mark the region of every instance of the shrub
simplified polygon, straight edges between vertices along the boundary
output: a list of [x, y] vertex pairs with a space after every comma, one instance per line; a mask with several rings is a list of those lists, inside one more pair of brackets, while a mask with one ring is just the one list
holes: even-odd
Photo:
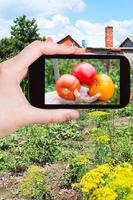
[[63, 184], [64, 185], [68, 187], [70, 187], [73, 182], [74, 184], [74, 182], [79, 180], [83, 175], [87, 171], [89, 162], [91, 161], [89, 161], [89, 157], [86, 153], [86, 155], [78, 155], [74, 157], [76, 158], [71, 159], [68, 164], [66, 168], [66, 171], [64, 172], [62, 180]]
[[22, 182], [20, 182], [18, 187], [19, 187], [20, 194], [24, 197], [29, 200], [30, 199], [34, 199], [32, 198], [38, 199], [42, 199], [42, 196], [47, 193], [48, 193], [48, 186], [46, 182], [46, 174], [44, 170], [45, 169], [39, 166], [31, 166], [27, 171], [26, 176], [20, 181]]

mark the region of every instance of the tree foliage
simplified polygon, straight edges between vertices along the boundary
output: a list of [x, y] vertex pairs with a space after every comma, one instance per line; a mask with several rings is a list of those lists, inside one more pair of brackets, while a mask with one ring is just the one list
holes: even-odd
[[[28, 19], [25, 15], [21, 15], [23, 16], [18, 17], [13, 21], [14, 23], [11, 27], [11, 32], [10, 30], [11, 36], [10, 38], [4, 38], [0, 40], [0, 62], [1, 62], [8, 59], [9, 58], [14, 56], [17, 54], [29, 44], [35, 40], [45, 40], [45, 37], [41, 38], [39, 34], [39, 29], [38, 27], [35, 19]], [[21, 83], [21, 85], [22, 89], [26, 96], [27, 98], [28, 96], [28, 78], [26, 77]]]
[[11, 37], [15, 39], [15, 46], [18, 51], [20, 51], [26, 46], [30, 43], [34, 41], [34, 40], [41, 39], [38, 32], [39, 30], [35, 19], [29, 20], [31, 19], [26, 19], [28, 18], [24, 15], [19, 17], [14, 20], [14, 24], [15, 25], [11, 26]]
[[35, 19], [28, 19], [25, 15], [21, 15], [23, 16], [18, 17], [13, 21], [14, 23], [11, 27], [11, 32], [10, 30], [11, 35], [12, 36], [8, 38], [4, 38], [0, 40], [0, 62], [6, 60], [6, 59], [14, 56], [18, 53], [26, 46], [35, 40], [45, 40], [45, 37], [41, 38], [39, 34], [39, 29], [38, 27]]

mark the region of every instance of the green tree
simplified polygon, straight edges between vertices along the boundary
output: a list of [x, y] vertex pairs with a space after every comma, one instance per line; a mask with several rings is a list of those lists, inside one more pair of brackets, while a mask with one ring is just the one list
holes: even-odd
[[8, 58], [13, 56], [17, 53], [14, 47], [15, 45], [14, 46], [15, 42], [15, 39], [11, 38], [4, 38], [0, 40], [0, 62], [1, 62], [7, 59]]
[[21, 16], [15, 19], [14, 22], [13, 26], [11, 26], [11, 38], [15, 39], [15, 49], [17, 49], [19, 53], [19, 51], [20, 51], [26, 46], [30, 43], [34, 41], [34, 40], [41, 39], [41, 38], [38, 32], [39, 30], [35, 19], [29, 20], [31, 19], [26, 19], [28, 18], [24, 15], [22, 16]]
[[[0, 40], [0, 63], [8, 58], [15, 56], [18, 53], [26, 46], [35, 40], [45, 40], [45, 37], [41, 38], [39, 34], [39, 29], [38, 27], [35, 19], [28, 19], [25, 15], [21, 15], [23, 16], [18, 17], [13, 21], [14, 23], [11, 27], [11, 37], [9, 38], [5, 38]], [[28, 78], [26, 77], [21, 83], [22, 90], [23, 90], [27, 98], [28, 96]]]
[[14, 24], [11, 27], [11, 37], [9, 38], [4, 38], [0, 40], [0, 62], [6, 60], [6, 59], [14, 56], [18, 53], [26, 46], [35, 40], [45, 40], [45, 37], [41, 38], [38, 32], [39, 30], [35, 19], [29, 19], [24, 15], [22, 15], [14, 20]]

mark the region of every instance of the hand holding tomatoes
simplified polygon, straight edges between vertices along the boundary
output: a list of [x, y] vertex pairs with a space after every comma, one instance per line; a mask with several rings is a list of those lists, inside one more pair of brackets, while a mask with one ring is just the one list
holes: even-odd
[[[86, 102], [93, 102], [99, 99], [99, 100], [104, 101], [111, 99], [113, 97], [115, 88], [114, 84], [112, 80], [108, 75], [104, 74], [96, 74], [96, 70], [95, 69], [92, 65], [88, 63], [83, 62], [76, 65], [72, 72], [73, 75], [67, 74], [64, 75], [59, 78], [56, 83], [56, 90], [58, 94], [62, 99], [67, 100], [72, 102], [73, 100], [75, 103]], [[87, 86], [82, 86], [85, 85]]]
[[88, 102], [92, 102], [96, 101], [99, 97], [100, 95], [99, 93], [94, 95], [95, 96], [90, 97], [88, 94], [89, 88], [87, 87], [81, 86], [79, 80], [75, 77], [71, 75], [67, 74], [66, 74], [62, 76], [57, 80], [55, 87], [56, 87], [56, 90], [60, 98], [59, 99], [61, 103], [73, 103]]

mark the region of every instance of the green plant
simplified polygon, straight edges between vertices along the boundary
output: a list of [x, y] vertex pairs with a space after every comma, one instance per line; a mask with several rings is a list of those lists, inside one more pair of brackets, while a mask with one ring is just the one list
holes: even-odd
[[115, 114], [120, 117], [133, 117], [133, 101], [130, 101], [128, 105], [124, 108], [116, 110]]
[[90, 130], [90, 134], [92, 138], [92, 141], [94, 145], [94, 149], [95, 155], [94, 157], [96, 165], [97, 164], [101, 164], [106, 162], [110, 159], [111, 155], [110, 147], [109, 143], [110, 141], [110, 137], [108, 133], [105, 129], [99, 128], [94, 128]]
[[118, 163], [125, 161], [125, 162], [129, 162], [133, 164], [133, 148], [132, 141], [133, 137], [132, 136], [133, 124], [131, 123], [130, 122], [127, 126], [123, 127], [119, 127], [115, 132], [115, 136], [113, 140], [113, 147], [115, 154], [114, 156]]
[[80, 127], [77, 121], [71, 120], [72, 121], [65, 122], [61, 124], [54, 124], [47, 126], [49, 134], [50, 133], [54, 133], [59, 140], [66, 140], [70, 138], [76, 140], [80, 139], [81, 134]]
[[70, 187], [74, 182], [79, 181], [79, 180], [87, 170], [88, 169], [88, 165], [90, 162], [88, 154], [84, 154], [86, 155], [76, 155], [73, 159], [69, 160], [68, 164], [65, 171], [63, 175], [62, 182], [64, 186]]
[[61, 151], [60, 144], [59, 146], [59, 141], [55, 133], [49, 129], [48, 125], [36, 126], [38, 125], [32, 125], [34, 126], [29, 126], [24, 128], [20, 130], [15, 134], [6, 138], [1, 139], [1, 147], [0, 145], [1, 151], [1, 156], [0, 169], [6, 171], [4, 170], [18, 171], [25, 170], [29, 164], [35, 163], [39, 163], [42, 164], [48, 162], [52, 162], [57, 159]]
[[43, 195], [47, 193], [48, 193], [48, 185], [46, 181], [46, 174], [44, 170], [45, 169], [39, 166], [35, 166], [35, 165], [30, 167], [29, 168], [26, 173], [26, 175], [21, 181], [18, 186], [20, 191], [21, 196], [22, 196], [29, 200], [30, 199], [36, 199], [41, 200]]

